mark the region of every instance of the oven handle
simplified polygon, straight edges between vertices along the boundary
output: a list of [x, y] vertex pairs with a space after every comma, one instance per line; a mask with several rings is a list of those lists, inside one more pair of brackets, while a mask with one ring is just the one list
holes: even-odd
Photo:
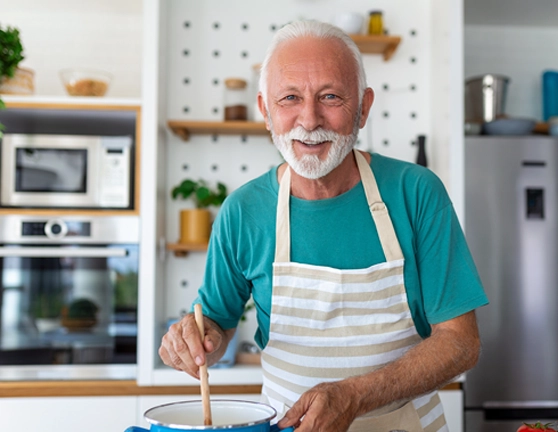
[[0, 247], [0, 257], [35, 257], [39, 258], [46, 257], [97, 257], [101, 258], [108, 257], [121, 257], [129, 255], [125, 248], [72, 248], [50, 247], [20, 247], [16, 248], [8, 247]]

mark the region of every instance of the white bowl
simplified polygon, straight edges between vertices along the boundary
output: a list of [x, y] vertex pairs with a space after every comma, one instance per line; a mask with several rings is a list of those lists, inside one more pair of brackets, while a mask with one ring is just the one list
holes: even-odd
[[352, 12], [345, 12], [337, 15], [333, 18], [332, 23], [347, 33], [352, 34], [361, 34], [364, 21], [364, 17], [360, 14]]

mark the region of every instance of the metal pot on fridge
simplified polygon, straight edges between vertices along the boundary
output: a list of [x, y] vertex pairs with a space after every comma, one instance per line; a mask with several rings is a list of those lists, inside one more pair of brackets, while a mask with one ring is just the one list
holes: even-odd
[[491, 74], [486, 74], [469, 78], [465, 82], [465, 122], [481, 124], [495, 120], [504, 116], [508, 87], [511, 79], [503, 75]]

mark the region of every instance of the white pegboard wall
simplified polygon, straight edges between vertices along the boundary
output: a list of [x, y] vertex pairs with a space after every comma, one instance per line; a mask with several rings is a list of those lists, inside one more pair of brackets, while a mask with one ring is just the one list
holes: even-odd
[[[358, 147], [413, 162], [418, 149], [413, 144], [418, 134], [430, 134], [431, 115], [430, 96], [430, 0], [421, 2], [380, 0], [375, 1], [353, 0], [349, 3], [342, 0], [290, 0], [278, 1], [246, 0], [235, 2], [228, 0], [168, 0], [166, 39], [167, 63], [165, 80], [167, 88], [167, 111], [169, 119], [200, 120], [223, 120], [223, 80], [232, 76], [245, 78], [253, 88], [253, 65], [261, 62], [275, 31], [288, 22], [303, 18], [331, 22], [334, 16], [342, 12], [358, 12], [366, 18], [370, 10], [379, 9], [384, 11], [384, 25], [390, 34], [401, 36], [402, 41], [392, 58], [386, 63], [380, 55], [365, 54], [363, 58], [369, 86], [374, 89], [376, 96], [367, 126], [360, 132]], [[212, 136], [193, 136], [187, 143], [170, 133], [167, 137], [168, 161], [167, 168], [168, 190], [185, 177], [204, 178], [211, 182], [222, 181], [232, 190], [279, 163], [282, 159], [267, 137], [260, 137], [218, 136], [216, 142]], [[180, 305], [189, 304], [201, 279], [203, 265], [191, 254], [186, 260], [171, 258], [168, 263], [166, 305], [170, 316], [179, 313]], [[178, 210], [187, 205], [167, 199], [167, 238], [173, 242], [178, 237]], [[188, 288], [181, 289], [186, 277]]]

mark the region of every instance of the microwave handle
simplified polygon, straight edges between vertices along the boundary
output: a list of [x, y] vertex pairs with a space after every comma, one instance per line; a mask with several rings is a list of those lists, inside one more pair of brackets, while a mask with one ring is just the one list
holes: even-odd
[[0, 247], [0, 257], [35, 257], [39, 258], [50, 257], [77, 257], [81, 258], [90, 257], [102, 258], [107, 257], [122, 257], [127, 256], [128, 253], [126, 249], [122, 248], [98, 248], [94, 247], [86, 248], [72, 248], [50, 247]]

